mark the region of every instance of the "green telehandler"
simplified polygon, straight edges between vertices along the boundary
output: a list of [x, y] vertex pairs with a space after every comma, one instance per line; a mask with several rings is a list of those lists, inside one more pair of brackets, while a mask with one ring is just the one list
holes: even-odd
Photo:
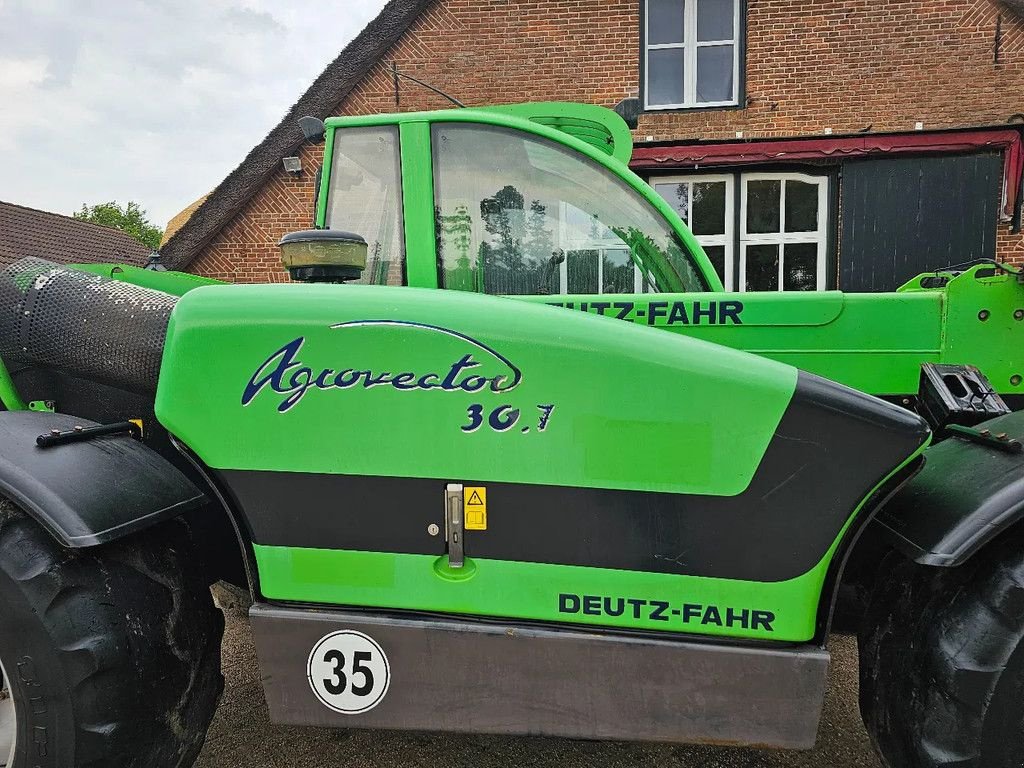
[[[222, 579], [252, 592], [251, 622], [270, 716], [276, 723], [810, 748], [815, 742], [829, 663], [826, 642], [837, 621], [860, 632], [861, 710], [877, 751], [889, 766], [1019, 766], [1024, 759], [1024, 382], [1024, 284], [1016, 268], [987, 262], [921, 275], [890, 294], [724, 292], [715, 252], [706, 253], [674, 208], [628, 169], [631, 134], [614, 112], [586, 105], [533, 104], [302, 122], [307, 141], [325, 141], [313, 228], [280, 241], [288, 284], [230, 285], [192, 275], [116, 264], [67, 266], [26, 258], [0, 272], [0, 700], [0, 766], [189, 766], [198, 753], [223, 684], [219, 667], [222, 621], [207, 587]], [[814, 288], [824, 264], [791, 231], [776, 244], [777, 279]]]

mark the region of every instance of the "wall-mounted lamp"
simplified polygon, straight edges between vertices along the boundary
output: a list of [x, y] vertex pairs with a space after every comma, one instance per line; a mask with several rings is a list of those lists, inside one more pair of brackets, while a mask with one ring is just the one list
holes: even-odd
[[302, 162], [300, 157], [293, 156], [283, 158], [282, 163], [285, 171], [291, 174], [298, 174], [302, 172]]

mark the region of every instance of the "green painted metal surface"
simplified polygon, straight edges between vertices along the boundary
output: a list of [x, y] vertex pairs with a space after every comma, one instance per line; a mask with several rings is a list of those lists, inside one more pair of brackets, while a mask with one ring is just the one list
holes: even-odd
[[[807, 573], [784, 582], [757, 582], [536, 563], [474, 559], [472, 572], [468, 579], [445, 569], [446, 558], [420, 555], [279, 547], [258, 545], [254, 547], [264, 594], [271, 599], [485, 616], [493, 616], [717, 636], [799, 642], [811, 639], [815, 634], [819, 605], [826, 574], [844, 535], [862, 507], [863, 501], [821, 561]], [[588, 595], [643, 596], [646, 605], [628, 605], [620, 617], [561, 611], [558, 595], [578, 593], [583, 584]], [[742, 611], [761, 610], [773, 614], [772, 629], [728, 623], [728, 609], [739, 615]], [[660, 601], [679, 611], [668, 622], [652, 618], [651, 601]], [[721, 622], [707, 608], [717, 608]]]
[[224, 285], [223, 281], [183, 272], [150, 270], [123, 264], [107, 264], [91, 263], [85, 264], [69, 265], [76, 269], [170, 294], [180, 296], [196, 288], [211, 285]]
[[29, 407], [22, 398], [18, 391], [4, 362], [0, 359], [0, 400], [6, 410], [13, 411], [25, 410]]
[[321, 171], [320, 185], [315, 208], [315, 227], [324, 228], [327, 215], [329, 194], [331, 181], [333, 152], [335, 131], [329, 128], [325, 131], [325, 142], [323, 160]]
[[[818, 599], [827, 563], [796, 579], [787, 582], [763, 583], [537, 563], [474, 559], [475, 571], [469, 579], [452, 580], [437, 574], [438, 557], [421, 555], [255, 546], [263, 593], [270, 599], [483, 616], [500, 616], [518, 619], [784, 641], [804, 641], [814, 636]], [[559, 611], [559, 594], [578, 594], [583, 584], [585, 594], [635, 596], [646, 604], [626, 608], [620, 617]], [[738, 611], [753, 608], [770, 611], [775, 615], [772, 632], [740, 626], [727, 627], [701, 621], [708, 606]], [[684, 605], [701, 605], [701, 616], [684, 621], [681, 615], [668, 622], [652, 619], [649, 603], [659, 600], [681, 610]]]
[[402, 146], [401, 162], [403, 187], [403, 205], [406, 232], [414, 233], [413, 238], [406, 234], [407, 275], [409, 284], [425, 288], [438, 288], [436, 237], [415, 236], [424, 232], [434, 232], [435, 223], [433, 179], [430, 144], [430, 125], [425, 122], [405, 122], [399, 127]]
[[[267, 285], [204, 288], [184, 295], [172, 315], [156, 401], [158, 419], [212, 467], [384, 476], [498, 479], [509, 482], [724, 495], [734, 495], [746, 488], [792, 395], [797, 375], [793, 368], [717, 346], [633, 326], [504, 299], [440, 291], [365, 286]], [[484, 427], [466, 435], [471, 407], [479, 404], [486, 414], [503, 405], [519, 410], [522, 422], [504, 432]], [[356, 379], [359, 372], [411, 374], [402, 385], [335, 387], [334, 382]], [[474, 375], [490, 381], [481, 391], [418, 385], [430, 373], [429, 385], [443, 383], [460, 360], [469, 360], [453, 383]], [[538, 427], [544, 406], [555, 406], [543, 431]], [[290, 368], [282, 349], [297, 342]], [[244, 405], [242, 399], [248, 383], [260, 384]]]
[[631, 160], [633, 148], [632, 133], [619, 115], [612, 111], [596, 105], [562, 102], [541, 102], [494, 106], [483, 109], [526, 119], [558, 130], [582, 140], [625, 164]]
[[[158, 420], [214, 469], [255, 470], [504, 482], [729, 496], [746, 490], [791, 399], [796, 379], [795, 368], [694, 339], [607, 319], [506, 299], [443, 291], [365, 286], [270, 285], [208, 287], [185, 294], [172, 315], [156, 402]], [[256, 546], [262, 592], [274, 599], [562, 621], [739, 637], [805, 640], [813, 635], [822, 585], [841, 535], [812, 570], [795, 579], [773, 583], [477, 559], [470, 576], [455, 577], [436, 556]], [[567, 615], [552, 597], [560, 590], [636, 596], [684, 605], [769, 611], [774, 617], [772, 631], [691, 619], [666, 626], [643, 615], [596, 619], [583, 612]], [[501, 406], [520, 414], [513, 426], [473, 423], [476, 405], [484, 415]], [[830, 315], [806, 309], [801, 318], [822, 321]], [[360, 510], [360, 514], [385, 514], [390, 500], [384, 494], [380, 510]]]
[[1017, 274], [990, 274], [991, 267], [978, 266], [951, 280], [945, 292], [942, 356], [942, 363], [975, 365], [985, 373], [996, 390], [1001, 393], [1024, 393], [1024, 357], [1021, 340], [1024, 335], [1024, 290]]
[[[435, 288], [438, 284], [435, 222], [424, 214], [433, 204], [430, 143], [425, 127], [433, 123], [472, 122], [518, 130], [556, 142], [614, 171], [649, 201], [679, 235], [711, 289], [705, 294], [684, 294], [673, 291], [670, 269], [641, 262], [641, 269], [662, 279], [661, 294], [520, 296], [524, 301], [559, 305], [671, 331], [768, 357], [880, 396], [916, 396], [922, 363], [966, 363], [978, 366], [1002, 395], [1024, 394], [1024, 369], [1018, 353], [1024, 326], [1013, 314], [1024, 307], [1024, 288], [1013, 273], [982, 277], [990, 267], [972, 268], [960, 275], [948, 274], [949, 286], [923, 289], [917, 279], [892, 294], [801, 293], [724, 293], [716, 274], [687, 227], [660, 196], [626, 167], [626, 124], [612, 111], [593, 106], [556, 103], [389, 115], [334, 118], [328, 121], [329, 135], [350, 126], [401, 125], [403, 132], [402, 163], [405, 176], [406, 234], [409, 286]], [[559, 121], [570, 124], [602, 123], [615, 149], [610, 155], [583, 139], [552, 127]], [[478, 269], [450, 287], [479, 292], [483, 285]], [[722, 305], [743, 307], [731, 316], [721, 316]], [[987, 307], [991, 321], [977, 319]], [[632, 255], [643, 262], [645, 255], [640, 249]], [[327, 200], [326, 184], [320, 202]]]
[[[693, 294], [517, 297], [525, 301], [554, 304], [579, 312], [616, 317], [635, 324], [667, 330], [775, 359], [875, 395], [917, 394], [921, 363], [943, 360], [943, 292], [867, 295], [830, 292], [820, 293]], [[743, 307], [732, 316], [722, 317], [723, 304], [730, 303]]]

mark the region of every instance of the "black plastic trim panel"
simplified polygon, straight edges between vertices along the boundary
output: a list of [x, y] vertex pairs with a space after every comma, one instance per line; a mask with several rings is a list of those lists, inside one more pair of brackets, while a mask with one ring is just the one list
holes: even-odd
[[[924, 422], [913, 413], [812, 375], [800, 373], [795, 394], [747, 490], [733, 497], [641, 492], [562, 486], [480, 482], [488, 488], [488, 531], [466, 531], [466, 552], [470, 557], [763, 581], [784, 581], [807, 572], [820, 561], [858, 505], [882, 479], [921, 446], [929, 433]], [[477, 484], [473, 478], [425, 479], [225, 470], [216, 472], [237, 500], [258, 544], [436, 555], [444, 553], [443, 537], [431, 537], [426, 530], [432, 522], [443, 528], [443, 494], [446, 482]]]
[[0, 493], [18, 504], [66, 546], [76, 548], [93, 546], [115, 540], [188, 511], [205, 501], [205, 496], [183, 473], [154, 451], [135, 439], [124, 435], [106, 436], [87, 441], [44, 448], [36, 446], [36, 437], [53, 429], [67, 431], [77, 425], [94, 426], [94, 422], [67, 415], [39, 412], [0, 412]]
[[[963, 564], [986, 544], [1024, 517], [1024, 454], [1014, 454], [953, 437], [927, 449], [925, 468], [881, 511], [877, 521], [893, 543], [909, 557], [924, 565], [954, 567]], [[976, 429], [1024, 440], [1024, 412], [1016, 412], [976, 425]]]

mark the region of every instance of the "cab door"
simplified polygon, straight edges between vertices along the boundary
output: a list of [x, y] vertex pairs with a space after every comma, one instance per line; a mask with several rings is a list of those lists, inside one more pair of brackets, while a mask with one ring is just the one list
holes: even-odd
[[711, 266], [695, 241], [687, 243], [663, 213], [621, 175], [572, 148], [543, 136], [496, 125], [440, 122], [431, 128], [434, 198], [437, 221], [439, 287], [501, 295], [604, 295], [707, 291], [715, 279]]
[[354, 233], [364, 238], [368, 246], [367, 265], [357, 283], [373, 285], [408, 285], [404, 208], [399, 125], [368, 125], [331, 130], [326, 154], [332, 161], [322, 172], [321, 187], [327, 190], [318, 219], [328, 228]]

